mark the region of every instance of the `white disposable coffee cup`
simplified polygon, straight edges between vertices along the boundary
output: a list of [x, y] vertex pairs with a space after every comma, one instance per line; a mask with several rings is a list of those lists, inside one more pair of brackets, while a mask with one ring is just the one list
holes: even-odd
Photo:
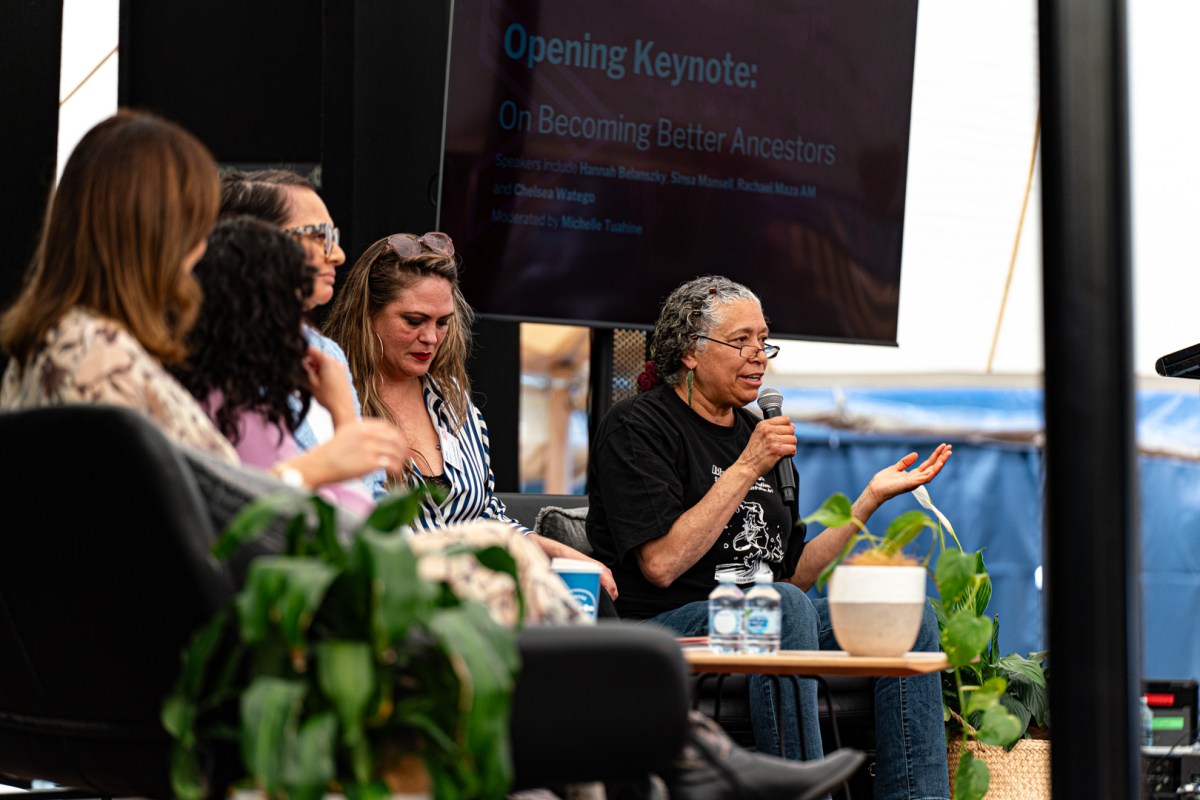
[[564, 582], [589, 619], [594, 623], [597, 617], [598, 599], [600, 588], [601, 566], [596, 562], [557, 557], [551, 560], [551, 568]]

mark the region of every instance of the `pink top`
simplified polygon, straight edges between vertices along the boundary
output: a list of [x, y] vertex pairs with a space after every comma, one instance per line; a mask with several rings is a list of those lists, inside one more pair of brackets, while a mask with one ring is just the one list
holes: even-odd
[[[241, 414], [238, 423], [239, 436], [235, 449], [243, 464], [269, 470], [275, 465], [298, 455], [299, 450], [292, 435], [271, 422], [257, 411]], [[375, 507], [365, 483], [360, 480], [350, 480], [315, 488], [318, 494], [345, 509], [363, 516], [368, 515]], [[214, 390], [202, 404], [215, 424], [216, 413], [223, 402], [221, 392]]]

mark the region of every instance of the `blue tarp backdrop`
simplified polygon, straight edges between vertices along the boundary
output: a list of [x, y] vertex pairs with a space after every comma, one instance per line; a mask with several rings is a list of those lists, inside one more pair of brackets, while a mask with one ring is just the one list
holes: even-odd
[[[875, 472], [915, 449], [923, 458], [942, 440], [954, 445], [954, 457], [929, 488], [933, 500], [950, 521], [966, 549], [982, 549], [995, 586], [990, 611], [1000, 616], [1000, 643], [1004, 652], [1027, 653], [1045, 648], [1043, 593], [1037, 581], [1042, 560], [1042, 393], [1040, 389], [947, 388], [783, 388], [785, 413], [797, 421], [800, 513], [808, 514], [830, 494], [841, 491], [853, 500]], [[1200, 392], [1138, 391], [1137, 428], [1142, 565], [1144, 676], [1154, 678], [1200, 678], [1200, 638], [1197, 634], [1200, 597]], [[867, 525], [875, 533], [882, 534], [893, 517], [919, 507], [910, 495], [888, 502]]]

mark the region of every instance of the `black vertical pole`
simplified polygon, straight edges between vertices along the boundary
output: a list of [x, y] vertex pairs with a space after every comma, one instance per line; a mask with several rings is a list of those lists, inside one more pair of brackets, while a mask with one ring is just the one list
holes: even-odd
[[1053, 743], [1053, 796], [1121, 800], [1138, 797], [1138, 752], [1134, 744], [1134, 703], [1140, 672], [1139, 534], [1135, 504], [1136, 473], [1130, 336], [1131, 308], [1125, 10], [1123, 0], [1040, 0], [1041, 97], [1043, 112], [1043, 231], [1047, 467], [1045, 524]]
[[0, 6], [0, 99], [0, 108], [7, 109], [6, 124], [0, 125], [0, 149], [9, 156], [5, 159], [3, 188], [0, 192], [0, 219], [4, 220], [6, 235], [0, 239], [0, 309], [6, 308], [16, 297], [26, 268], [35, 250], [49, 193], [55, 178], [57, 151], [62, 18], [62, 0], [5, 0]]
[[592, 328], [590, 357], [589, 442], [595, 441], [596, 428], [612, 406], [614, 369], [613, 368], [614, 344], [614, 331], [609, 328]]

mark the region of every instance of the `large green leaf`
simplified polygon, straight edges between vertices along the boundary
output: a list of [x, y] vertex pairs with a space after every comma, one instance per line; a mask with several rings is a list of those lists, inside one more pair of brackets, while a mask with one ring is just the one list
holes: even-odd
[[194, 749], [184, 747], [179, 741], [172, 746], [170, 757], [170, 780], [175, 800], [202, 800], [208, 796], [207, 782], [201, 769], [198, 756]]
[[301, 709], [307, 690], [307, 683], [265, 676], [255, 678], [243, 694], [241, 699], [242, 751], [243, 762], [256, 781], [269, 795], [274, 794], [281, 781], [290, 740], [298, 735]]
[[375, 664], [369, 643], [357, 641], [322, 641], [315, 647], [318, 683], [322, 692], [333, 703], [342, 731], [342, 742], [349, 747], [355, 746], [364, 735], [363, 722], [370, 702], [376, 691]]
[[1047, 689], [1044, 685], [1039, 685], [1031, 682], [1013, 681], [1010, 694], [1014, 693], [1022, 706], [1028, 710], [1031, 719], [1038, 725], [1046, 725], [1049, 712], [1049, 701]]
[[884, 542], [881, 549], [886, 553], [895, 554], [900, 552], [926, 528], [934, 529], [935, 527], [930, 517], [922, 511], [912, 510], [897, 516], [889, 525], [884, 536]]
[[[941, 601], [948, 606], [956, 608], [960, 606], [972, 585], [975, 574], [976, 564], [976, 556], [955, 550], [946, 550], [938, 558], [935, 569], [935, 581]], [[974, 606], [970, 611], [974, 612]]]
[[293, 650], [302, 650], [305, 639], [305, 634], [324, 598], [326, 591], [336, 576], [335, 568], [313, 558], [286, 556], [264, 556], [258, 558], [251, 564], [245, 587], [239, 595], [237, 601], [243, 640], [250, 644], [262, 641], [271, 627], [277, 624], [286, 645]]
[[1032, 719], [1032, 712], [1019, 698], [1010, 693], [1001, 697], [1000, 701], [1007, 710], [1018, 720], [1018, 724], [1022, 732], [1022, 737], [1029, 726]]
[[302, 723], [293, 741], [289, 742], [282, 780], [287, 790], [288, 800], [320, 800], [336, 777], [335, 764], [335, 746], [337, 735], [337, 722], [333, 714], [328, 712], [312, 716]]
[[477, 603], [469, 602], [453, 608], [440, 610], [431, 621], [431, 628], [450, 657], [463, 693], [457, 701], [465, 714], [458, 733], [466, 754], [473, 760], [478, 782], [478, 797], [503, 799], [512, 783], [512, 764], [508, 738], [511, 696], [515, 681], [514, 671], [518, 658], [513, 634], [496, 626], [485, 609]]
[[978, 581], [974, 592], [974, 607], [977, 614], [981, 616], [985, 614], [991, 598], [993, 589], [991, 580], [983, 561], [982, 552], [978, 552], [977, 557], [976, 573]]
[[293, 563], [277, 562], [282, 569], [285, 579], [285, 590], [279, 604], [279, 624], [284, 641], [290, 648], [299, 649], [303, 647], [306, 637], [306, 633], [323, 601], [327, 590], [337, 575], [336, 570], [324, 563], [306, 560]]
[[969, 687], [969, 696], [967, 708], [967, 714], [972, 714], [978, 712], [984, 712], [996, 706], [1004, 693], [1007, 685], [1005, 679], [997, 677], [990, 679], [980, 686], [976, 687]]
[[960, 761], [955, 776], [953, 800], [981, 800], [987, 792], [990, 781], [990, 772], [985, 762], [975, 758], [971, 752], [965, 749], [961, 753]]
[[315, 531], [315, 539], [319, 554], [324, 560], [340, 569], [346, 565], [346, 549], [338, 539], [336, 518], [337, 513], [333, 505], [318, 495], [314, 495], [312, 501], [317, 517], [317, 525]]
[[942, 648], [953, 667], [962, 667], [968, 664], [982, 653], [990, 641], [993, 621], [975, 616], [974, 611], [965, 609], [956, 612], [949, 618], [940, 635]]
[[979, 741], [987, 744], [1006, 747], [1012, 744], [1023, 735], [1024, 727], [1020, 721], [1001, 704], [997, 704], [983, 713], [981, 721], [977, 729], [977, 737]]
[[272, 611], [283, 592], [281, 575], [276, 571], [266, 569], [266, 563], [270, 557], [259, 557], [252, 562], [246, 578], [245, 585], [236, 598], [240, 636], [243, 642], [253, 645], [265, 640], [273, 624]]
[[435, 587], [418, 577], [416, 557], [405, 538], [367, 529], [361, 533], [355, 545], [360, 551], [363, 562], [368, 565], [373, 607], [371, 626], [377, 652], [383, 657], [398, 642], [404, 639], [414, 625], [422, 624], [427, 616]]
[[1015, 654], [1011, 654], [1000, 659], [998, 663], [999, 668], [1009, 674], [1013, 679], [1024, 680], [1044, 688], [1046, 684], [1043, 668], [1041, 664]]
[[364, 796], [372, 796], [379, 782], [375, 765], [374, 753], [369, 740], [362, 738], [350, 748], [350, 759], [354, 782]]
[[826, 499], [820, 507], [802, 519], [807, 525], [816, 522], [827, 528], [841, 527], [854, 521], [851, 503], [847, 496], [841, 493], [835, 493]]

